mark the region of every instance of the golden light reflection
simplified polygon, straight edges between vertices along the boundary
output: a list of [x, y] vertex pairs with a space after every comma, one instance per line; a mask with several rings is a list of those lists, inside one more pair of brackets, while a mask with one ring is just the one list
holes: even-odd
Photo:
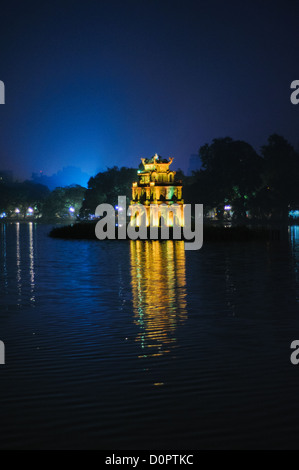
[[137, 240], [130, 243], [131, 256], [131, 279], [133, 299], [134, 321], [139, 328], [139, 332], [136, 339], [140, 344], [143, 351], [140, 357], [159, 356], [169, 352], [176, 344], [176, 332], [179, 325], [187, 319], [186, 296], [185, 251], [183, 241], [145, 241]]

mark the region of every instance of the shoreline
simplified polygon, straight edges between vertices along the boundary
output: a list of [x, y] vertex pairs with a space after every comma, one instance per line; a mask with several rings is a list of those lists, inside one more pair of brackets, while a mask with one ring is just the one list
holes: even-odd
[[[203, 237], [204, 241], [253, 241], [257, 240], [264, 241], [279, 241], [283, 239], [283, 232], [286, 231], [275, 227], [266, 227], [264, 226], [251, 228], [243, 225], [227, 227], [223, 226], [216, 226], [208, 224], [204, 224], [203, 229]], [[57, 227], [53, 227], [49, 234], [49, 237], [54, 238], [77, 240], [92, 240], [99, 241], [95, 234], [96, 222], [81, 222], [73, 224]], [[149, 229], [146, 238], [141, 241], [168, 241], [161, 238], [161, 228], [158, 233], [158, 238], [154, 239], [151, 239]], [[170, 227], [169, 232], [169, 240], [178, 241], [191, 241], [184, 238], [183, 233], [181, 239], [174, 239], [172, 231]], [[119, 240], [117, 236], [117, 229], [115, 235], [115, 240]], [[131, 239], [128, 237], [122, 241], [130, 240]]]

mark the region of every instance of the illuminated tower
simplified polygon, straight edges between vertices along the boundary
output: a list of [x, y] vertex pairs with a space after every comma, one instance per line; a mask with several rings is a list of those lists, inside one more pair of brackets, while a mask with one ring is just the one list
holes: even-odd
[[[156, 154], [155, 156], [150, 159], [141, 158], [144, 169], [138, 171], [138, 182], [134, 182], [132, 188], [132, 198], [131, 205], [143, 204], [146, 208], [147, 227], [150, 223], [150, 212], [154, 218], [154, 226], [159, 226], [161, 222], [161, 217], [162, 207], [158, 208], [163, 204], [169, 206], [176, 204], [176, 217], [178, 217], [178, 222], [180, 226], [184, 226], [184, 202], [182, 198], [182, 182], [175, 179], [176, 172], [169, 169], [174, 159], [164, 159]], [[170, 211], [167, 222], [167, 226], [173, 226], [173, 213]], [[131, 218], [131, 223], [138, 226], [138, 217], [135, 222]]]

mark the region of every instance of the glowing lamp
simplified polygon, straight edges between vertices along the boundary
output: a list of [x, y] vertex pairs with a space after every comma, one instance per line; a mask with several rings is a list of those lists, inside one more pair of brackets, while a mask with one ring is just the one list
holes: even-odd
[[75, 211], [76, 210], [72, 207], [70, 207], [69, 210], [70, 213], [74, 213]]
[[224, 208], [224, 210], [228, 211], [232, 209], [232, 206], [228, 205], [225, 205]]

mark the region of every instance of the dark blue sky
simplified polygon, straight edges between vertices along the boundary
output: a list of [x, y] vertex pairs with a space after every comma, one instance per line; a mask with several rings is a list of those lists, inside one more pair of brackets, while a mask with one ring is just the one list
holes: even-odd
[[12, 169], [17, 177], [29, 177], [31, 173], [41, 171], [51, 174], [69, 165], [79, 167], [90, 175], [111, 165], [138, 166], [140, 156], [148, 157], [156, 153], [175, 157], [175, 166], [187, 169], [190, 155], [197, 152], [199, 147], [215, 137], [227, 136], [248, 141], [258, 150], [272, 132], [281, 133], [297, 147], [299, 143], [299, 107], [290, 103], [290, 83], [299, 77], [299, 36], [298, 32], [299, 4], [295, 0], [246, 2], [138, 0], [106, 1], [51, 1], [37, 2], [10, 1], [0, 12], [0, 78], [6, 84], [6, 104], [0, 107], [0, 169]]

